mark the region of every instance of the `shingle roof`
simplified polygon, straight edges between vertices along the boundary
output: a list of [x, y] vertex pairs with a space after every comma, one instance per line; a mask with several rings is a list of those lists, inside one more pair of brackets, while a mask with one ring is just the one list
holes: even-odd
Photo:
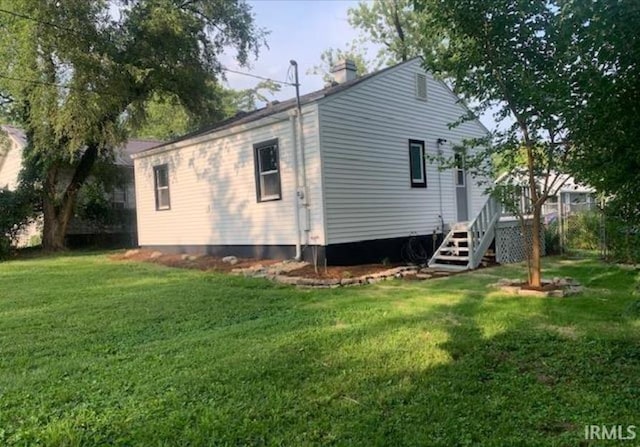
[[[211, 133], [221, 131], [239, 125], [244, 124], [294, 108], [298, 104], [295, 97], [280, 102], [276, 102], [250, 112], [241, 112], [232, 117], [201, 129], [148, 149], [149, 150], [186, 140]], [[319, 90], [300, 96], [300, 104], [303, 105], [311, 103], [346, 90], [367, 80], [401, 65], [412, 61], [418, 58], [416, 58], [382, 69], [343, 83], [331, 85]]]

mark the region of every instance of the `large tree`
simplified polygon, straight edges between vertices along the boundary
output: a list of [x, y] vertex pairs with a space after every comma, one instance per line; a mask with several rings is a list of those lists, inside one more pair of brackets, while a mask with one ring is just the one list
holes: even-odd
[[456, 93], [473, 106], [472, 112], [461, 120], [472, 118], [490, 109], [494, 110], [499, 125], [489, 139], [465, 142], [470, 146], [483, 145], [477, 155], [467, 160], [471, 167], [486, 166], [486, 161], [497, 158], [515, 167], [524, 154], [525, 168], [525, 179], [532, 218], [532, 241], [529, 281], [532, 286], [541, 287], [541, 260], [540, 239], [542, 206], [548, 198], [556, 193], [562, 180], [555, 172], [563, 170], [572, 153], [573, 147], [567, 140], [566, 112], [571, 106], [570, 82], [575, 56], [571, 50], [571, 34], [567, 32], [565, 17], [566, 12], [558, 2], [546, 0], [418, 0], [417, 5], [421, 18], [423, 55], [427, 69], [451, 83]]
[[217, 85], [209, 87], [217, 90], [212, 95], [220, 98], [220, 107], [214, 111], [213, 117], [203, 114], [194, 117], [180, 102], [179, 98], [175, 95], [163, 95], [155, 94], [145, 104], [142, 124], [131, 129], [131, 135], [141, 138], [152, 138], [164, 141], [180, 136], [206, 125], [210, 125], [221, 119], [229, 118], [242, 111], [251, 111], [257, 108], [260, 103], [267, 103], [272, 95], [280, 90], [281, 85], [273, 81], [260, 81], [255, 87], [238, 90], [223, 88]]
[[348, 21], [352, 27], [362, 32], [363, 39], [379, 46], [377, 65], [390, 65], [408, 60], [420, 53], [419, 40], [420, 29], [418, 21], [418, 17], [415, 13], [413, 0], [374, 0], [372, 1], [362, 1], [355, 7], [348, 9]]
[[255, 27], [250, 7], [241, 0], [68, 0], [63, 2], [50, 0], [0, 0], [0, 66], [0, 91], [3, 97], [10, 97], [12, 110], [17, 114], [29, 140], [26, 180], [31, 180], [34, 187], [41, 184], [44, 219], [43, 246], [51, 251], [63, 248], [67, 226], [73, 214], [79, 191], [90, 175], [97, 161], [111, 157], [113, 148], [125, 141], [129, 129], [141, 123], [146, 102], [154, 95], [173, 95], [192, 116], [205, 115], [211, 117], [221, 115], [220, 95], [208, 86], [218, 84], [222, 69], [218, 56], [229, 48], [235, 48], [238, 61], [244, 65], [252, 53], [256, 54], [265, 33]]
[[368, 60], [364, 49], [357, 41], [353, 41], [346, 49], [334, 48], [329, 48], [323, 51], [320, 56], [320, 64], [316, 65], [308, 70], [307, 74], [321, 75], [326, 84], [330, 84], [333, 79], [331, 72], [332, 67], [342, 60], [348, 59], [354, 62], [356, 67], [356, 72], [359, 77], [375, 70], [379, 67]]
[[640, 180], [640, 79], [640, 33], [637, 28], [640, 21], [640, 7], [636, 1], [574, 0], [565, 4], [566, 20], [570, 25], [576, 52], [580, 57], [574, 66], [571, 86], [576, 105], [569, 116], [570, 120], [571, 137], [577, 148], [577, 153], [571, 166], [576, 176], [593, 186], [613, 200], [621, 211], [626, 210], [626, 218], [640, 220], [640, 195], [637, 191]]

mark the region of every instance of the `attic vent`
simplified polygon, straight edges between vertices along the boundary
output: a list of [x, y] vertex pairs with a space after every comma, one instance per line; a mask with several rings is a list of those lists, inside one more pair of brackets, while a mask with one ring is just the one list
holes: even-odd
[[425, 73], [416, 73], [416, 96], [418, 99], [427, 100], [427, 81]]

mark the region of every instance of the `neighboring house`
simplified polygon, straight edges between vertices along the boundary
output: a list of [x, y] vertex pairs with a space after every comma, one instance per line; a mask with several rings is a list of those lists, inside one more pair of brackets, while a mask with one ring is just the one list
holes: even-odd
[[[123, 245], [131, 246], [137, 244], [137, 232], [135, 214], [135, 193], [132, 155], [158, 145], [159, 141], [151, 140], [137, 140], [133, 139], [128, 141], [126, 145], [116, 150], [114, 163], [122, 173], [122, 183], [109, 192], [109, 200], [112, 204], [119, 220], [115, 224], [104, 226], [98, 225], [75, 218], [70, 222], [67, 238], [67, 243], [72, 246], [97, 243]], [[27, 143], [24, 132], [16, 127], [5, 125], [1, 125], [9, 138], [9, 146], [0, 152], [0, 188], [14, 190], [18, 185], [20, 172], [22, 165], [23, 150]], [[32, 245], [40, 239], [42, 228], [42, 220], [38, 219], [34, 224], [29, 226], [17, 243], [21, 246]]]
[[[553, 188], [551, 192], [555, 193], [543, 204], [542, 213], [547, 222], [554, 219], [559, 215], [565, 215], [577, 212], [594, 209], [598, 203], [596, 190], [590, 186], [579, 183], [569, 174], [553, 172], [549, 175], [549, 182], [559, 186]], [[497, 179], [496, 182], [511, 185], [518, 190], [515, 197], [518, 201], [517, 206], [520, 212], [526, 215], [530, 213], [531, 203], [528, 182], [524, 172], [516, 174], [508, 173], [504, 174]], [[543, 179], [538, 179], [539, 188], [542, 189], [543, 183]], [[506, 208], [502, 213], [509, 214]]]
[[[238, 116], [214, 126], [134, 155], [139, 245], [145, 247], [182, 253], [201, 252], [212, 254], [280, 258], [302, 257], [323, 264], [350, 264], [400, 259], [404, 248], [419, 241], [429, 256], [451, 228], [474, 224], [481, 210], [486, 218], [475, 236], [473, 250], [487, 250], [497, 213], [479, 185], [465, 170], [461, 160], [458, 168], [440, 171], [432, 156], [454, 157], [454, 147], [464, 139], [486, 136], [487, 130], [477, 121], [470, 121], [452, 129], [448, 126], [467, 111], [452, 91], [421, 68], [421, 59], [414, 59], [356, 79], [354, 66], [348, 61], [333, 69], [337, 84], [300, 97], [302, 121], [298, 121], [296, 99], [271, 104], [264, 108]], [[461, 268], [476, 267], [477, 254], [457, 263]]]

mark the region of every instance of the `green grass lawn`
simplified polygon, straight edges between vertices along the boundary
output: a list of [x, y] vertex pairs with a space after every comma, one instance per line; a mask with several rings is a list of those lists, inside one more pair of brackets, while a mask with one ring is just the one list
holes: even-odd
[[[0, 445], [167, 445], [225, 445], [472, 446], [581, 445], [586, 424], [640, 425], [640, 304], [638, 272], [601, 264], [595, 260], [547, 260], [545, 276], [574, 276], [588, 288], [582, 296], [560, 299], [524, 298], [504, 295], [487, 286], [501, 277], [519, 277], [523, 267], [502, 267], [426, 282], [393, 281], [359, 288], [304, 291], [259, 280], [135, 263], [109, 261], [105, 254], [77, 254], [62, 257], [33, 259], [0, 264]], [[617, 445], [615, 441], [602, 441], [602, 445]]]

